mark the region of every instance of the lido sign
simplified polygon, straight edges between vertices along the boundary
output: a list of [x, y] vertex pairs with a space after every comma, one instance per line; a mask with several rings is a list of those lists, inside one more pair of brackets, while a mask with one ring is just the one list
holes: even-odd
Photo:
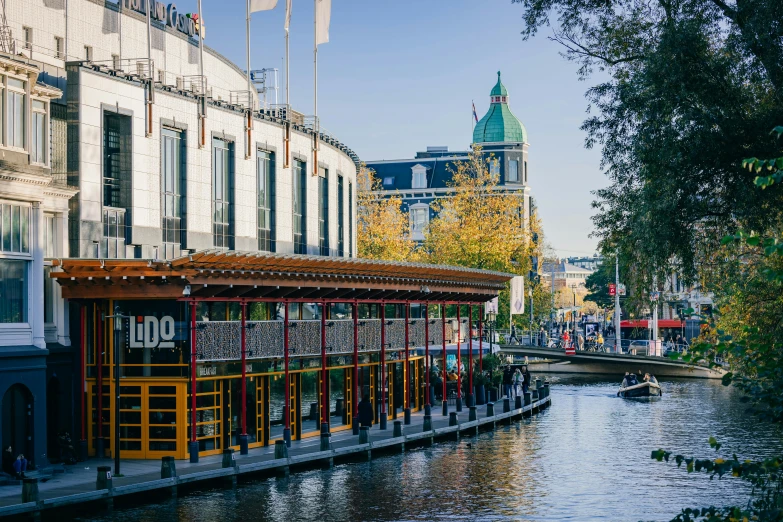
[[169, 316], [165, 316], [159, 319], [153, 316], [131, 316], [130, 320], [129, 337], [129, 348], [174, 348], [175, 344], [173, 340], [175, 336], [175, 322], [173, 317]]
[[191, 37], [198, 33], [196, 29], [196, 21], [189, 16], [178, 12], [176, 4], [172, 3], [167, 5], [156, 0], [122, 0], [123, 9], [130, 9], [146, 16], [147, 8], [147, 2], [149, 2], [151, 19], [156, 20], [181, 32]]

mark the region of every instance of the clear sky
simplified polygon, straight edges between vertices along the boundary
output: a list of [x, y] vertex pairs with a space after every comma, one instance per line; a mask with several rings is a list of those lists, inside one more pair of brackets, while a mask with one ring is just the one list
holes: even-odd
[[[558, 45], [547, 40], [548, 30], [527, 43], [521, 39], [522, 7], [507, 0], [332, 0], [330, 42], [319, 47], [318, 106], [322, 125], [366, 160], [409, 158], [429, 145], [446, 145], [453, 149], [465, 149], [471, 141], [471, 100], [475, 101], [479, 119], [486, 112], [498, 69], [510, 96], [510, 108], [526, 127], [530, 143], [529, 178], [548, 240], [562, 256], [593, 254], [597, 240], [588, 237], [592, 230], [591, 191], [608, 184], [599, 167], [600, 151], [584, 149], [585, 133], [578, 128], [586, 116], [587, 103], [583, 93], [596, 80], [578, 82], [575, 65], [561, 58]], [[294, 0], [291, 33], [291, 102], [296, 111], [313, 114], [313, 0]], [[206, 43], [245, 68], [245, 0], [201, 0], [207, 33]], [[283, 73], [285, 0], [279, 0], [276, 10], [253, 14], [251, 22], [251, 68], [278, 67], [283, 88]], [[195, 11], [197, 0], [180, 0], [180, 11]], [[284, 88], [280, 90], [280, 101], [284, 101]]]

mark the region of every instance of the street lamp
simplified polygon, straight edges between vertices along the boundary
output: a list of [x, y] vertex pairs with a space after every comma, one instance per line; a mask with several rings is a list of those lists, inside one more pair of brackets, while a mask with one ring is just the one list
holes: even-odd
[[494, 340], [493, 333], [493, 328], [495, 324], [497, 316], [497, 313], [493, 311], [494, 312], [487, 312], [487, 322], [489, 326], [489, 340], [490, 354], [492, 354], [492, 345]]
[[120, 384], [120, 340], [123, 327], [122, 319], [130, 319], [130, 316], [122, 315], [119, 306], [115, 306], [114, 315], [104, 317], [104, 319], [114, 319], [114, 342], [113, 359], [114, 365], [115, 399], [114, 430], [114, 444], [115, 476], [120, 476], [120, 405], [121, 401]]

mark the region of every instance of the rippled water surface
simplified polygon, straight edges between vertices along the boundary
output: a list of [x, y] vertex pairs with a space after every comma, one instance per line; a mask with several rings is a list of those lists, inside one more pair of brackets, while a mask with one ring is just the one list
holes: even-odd
[[664, 397], [656, 402], [637, 402], [616, 398], [617, 383], [593, 378], [551, 376], [553, 407], [533, 419], [522, 421], [498, 431], [393, 456], [383, 456], [369, 463], [339, 465], [330, 471], [314, 471], [293, 475], [287, 481], [271, 479], [240, 485], [237, 489], [208, 490], [160, 504], [117, 510], [103, 520], [169, 521], [174, 520], [319, 520], [433, 520], [444, 519], [487, 520], [669, 520], [684, 506], [702, 506], [744, 502], [748, 488], [738, 479], [711, 480], [704, 474], [688, 474], [674, 465], [650, 461], [650, 450], [661, 448], [701, 457], [714, 456], [706, 441], [713, 434], [723, 443], [726, 452], [749, 458], [762, 457], [782, 448], [780, 429], [755, 421], [738, 401], [738, 394], [716, 382], [696, 380], [663, 381]]

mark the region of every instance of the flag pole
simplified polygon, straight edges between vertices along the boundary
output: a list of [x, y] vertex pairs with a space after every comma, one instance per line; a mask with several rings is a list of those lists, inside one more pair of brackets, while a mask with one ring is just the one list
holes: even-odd
[[317, 53], [318, 49], [318, 18], [317, 14], [318, 8], [317, 4], [319, 0], [314, 0], [314, 120], [313, 124], [314, 136], [313, 175], [318, 176], [318, 140], [319, 136], [318, 113], [317, 95], [318, 81]]
[[199, 117], [201, 123], [199, 131], [200, 136], [198, 140], [199, 148], [203, 148], [206, 143], [205, 136], [206, 104], [207, 90], [206, 81], [204, 77], [204, 70], [203, 43], [205, 31], [204, 21], [202, 15], [201, 0], [198, 0], [197, 6], [198, 10], [199, 30], [199, 80], [201, 95], [200, 112]]
[[245, 159], [249, 159], [251, 155], [252, 127], [252, 112], [254, 108], [254, 104], [252, 94], [250, 72], [250, 35], [249, 37], [251, 13], [250, 12], [250, 0], [246, 0], [246, 50], [247, 70], [246, 68], [248, 102], [247, 107], [247, 115], [246, 128], [247, 140]]

